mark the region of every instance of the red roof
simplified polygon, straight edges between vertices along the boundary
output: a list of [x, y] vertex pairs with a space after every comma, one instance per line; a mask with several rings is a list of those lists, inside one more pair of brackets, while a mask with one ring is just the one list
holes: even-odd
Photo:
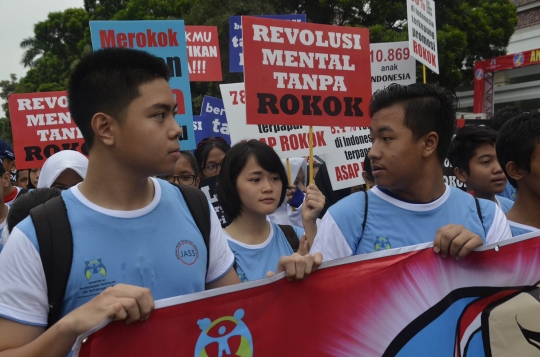
[[[540, 7], [536, 7], [525, 11], [520, 12], [517, 14], [518, 18], [518, 23], [515, 29], [519, 29], [528, 27], [540, 24]], [[525, 0], [520, 0], [523, 1], [527, 1]]]
[[521, 6], [536, 2], [537, 0], [512, 0], [512, 3], [517, 6]]

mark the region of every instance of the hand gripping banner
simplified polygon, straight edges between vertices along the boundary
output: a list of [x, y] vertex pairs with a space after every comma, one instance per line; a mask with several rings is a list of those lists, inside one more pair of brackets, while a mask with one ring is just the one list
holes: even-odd
[[235, 356], [416, 356], [466, 357], [477, 356], [539, 356], [540, 316], [540, 237], [533, 233], [494, 245], [482, 247], [463, 260], [443, 259], [432, 251], [431, 243], [347, 258], [328, 263], [303, 282], [287, 282], [282, 273], [272, 278], [156, 302], [157, 308], [147, 322], [127, 325], [121, 322], [112, 323], [88, 337], [78, 354], [82, 357], [113, 356], [189, 356], [202, 357]]

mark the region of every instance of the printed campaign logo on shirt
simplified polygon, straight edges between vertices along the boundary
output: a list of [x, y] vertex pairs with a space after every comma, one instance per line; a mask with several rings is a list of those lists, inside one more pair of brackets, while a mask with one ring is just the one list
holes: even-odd
[[183, 263], [187, 265], [193, 265], [198, 259], [199, 255], [198, 250], [194, 243], [188, 240], [182, 240], [177, 244], [176, 249], [176, 255], [179, 260]]
[[389, 239], [385, 237], [381, 237], [377, 236], [376, 238], [375, 245], [374, 244], [375, 251], [386, 250], [387, 250], [391, 249], [391, 245]]
[[101, 258], [97, 258], [99, 259], [85, 261], [84, 276], [87, 283], [80, 288], [78, 298], [82, 298], [91, 297], [95, 296], [99, 294], [108, 287], [116, 285], [116, 280], [107, 280], [107, 268], [103, 263]]
[[248, 327], [242, 320], [244, 313], [244, 309], [239, 309], [235, 311], [234, 316], [225, 316], [212, 321], [208, 318], [201, 319], [197, 323], [202, 331], [196, 344], [194, 355], [196, 357], [220, 357], [225, 355], [230, 356], [249, 357], [253, 357], [253, 341], [251, 333]]

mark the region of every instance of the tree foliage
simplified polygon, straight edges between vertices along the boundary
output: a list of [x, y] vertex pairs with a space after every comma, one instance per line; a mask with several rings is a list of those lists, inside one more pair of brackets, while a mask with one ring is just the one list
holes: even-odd
[[[138, 20], [183, 19], [187, 25], [207, 25], [218, 26], [224, 83], [243, 81], [243, 74], [229, 73], [229, 15], [246, 15], [294, 13], [305, 13], [309, 22], [347, 26], [369, 27], [371, 42], [387, 42], [408, 40], [406, 0], [181, 0], [84, 0], [84, 9], [70, 9], [49, 14], [47, 19], [35, 25], [34, 36], [22, 40], [21, 47], [25, 50], [21, 62], [29, 69], [26, 75], [18, 81], [16, 77], [0, 82], [0, 97], [6, 98], [9, 93], [61, 90], [65, 89], [72, 68], [85, 53], [91, 51], [89, 20]], [[516, 8], [509, 0], [446, 0], [436, 1], [437, 33], [439, 56], [440, 76], [428, 71], [428, 82], [437, 82], [450, 88], [472, 81], [474, 61], [504, 55], [507, 45], [517, 23]], [[203, 95], [220, 96], [218, 83], [191, 83], [194, 113], [199, 113]], [[9, 114], [5, 105], [4, 110], [8, 119]]]

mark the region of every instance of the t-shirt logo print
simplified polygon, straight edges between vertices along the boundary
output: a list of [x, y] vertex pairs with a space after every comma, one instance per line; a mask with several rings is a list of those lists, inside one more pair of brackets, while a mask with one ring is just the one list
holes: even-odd
[[88, 281], [95, 274], [100, 274], [104, 276], [105, 278], [106, 274], [106, 269], [104, 265], [103, 264], [101, 259], [96, 259], [98, 260], [86, 261], [85, 264], [86, 264], [85, 271], [85, 276]]
[[179, 260], [183, 263], [187, 265], [193, 265], [198, 259], [199, 255], [198, 250], [194, 243], [188, 240], [182, 240], [177, 244], [176, 249], [176, 255]]
[[202, 331], [197, 341], [194, 353], [194, 357], [221, 357], [228, 356], [249, 357], [253, 357], [253, 343], [252, 336], [247, 325], [242, 320], [244, 313], [244, 309], [237, 309], [233, 316], [225, 316], [212, 321], [208, 318], [201, 319], [197, 323]]
[[388, 250], [391, 249], [391, 245], [389, 239], [385, 237], [381, 237], [377, 236], [376, 239], [374, 247], [376, 251], [384, 250]]

